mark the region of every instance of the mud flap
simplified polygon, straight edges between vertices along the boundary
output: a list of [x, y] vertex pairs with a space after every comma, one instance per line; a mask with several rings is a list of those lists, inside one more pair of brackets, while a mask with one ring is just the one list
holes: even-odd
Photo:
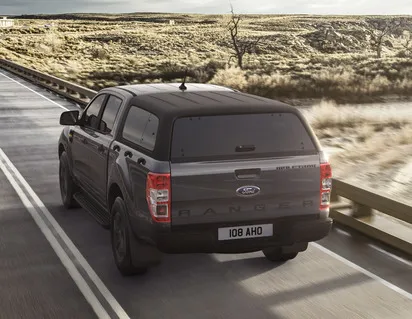
[[159, 265], [161, 261], [162, 257], [162, 253], [155, 247], [136, 238], [136, 237], [129, 227], [130, 250], [131, 256], [131, 260], [134, 267], [141, 268], [151, 267]]

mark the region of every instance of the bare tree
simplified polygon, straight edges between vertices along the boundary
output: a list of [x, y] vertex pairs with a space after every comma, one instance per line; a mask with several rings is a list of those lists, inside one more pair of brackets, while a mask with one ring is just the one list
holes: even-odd
[[412, 25], [409, 20], [405, 19], [403, 19], [400, 29], [401, 36], [402, 40], [403, 40], [401, 44], [403, 48], [403, 51], [406, 56], [411, 57], [412, 55]]
[[409, 33], [402, 44], [401, 42], [402, 47], [404, 48], [404, 52], [407, 56], [411, 56], [412, 50], [412, 41], [411, 36]]
[[383, 46], [387, 37], [393, 33], [397, 32], [401, 26], [401, 20], [394, 18], [387, 20], [378, 19], [380, 20], [369, 20], [370, 24], [374, 27], [374, 30], [370, 30], [368, 31], [370, 38], [370, 43], [373, 48], [376, 52], [378, 58], [382, 58], [382, 52]]
[[240, 39], [238, 34], [239, 32], [239, 25], [242, 19], [241, 16], [234, 13], [233, 7], [231, 4], [231, 18], [227, 26], [230, 33], [232, 43], [234, 52], [229, 59], [230, 64], [231, 58], [236, 58], [239, 68], [243, 69], [243, 58], [246, 53], [251, 53], [256, 49], [257, 45], [261, 39], [261, 37], [253, 40]]

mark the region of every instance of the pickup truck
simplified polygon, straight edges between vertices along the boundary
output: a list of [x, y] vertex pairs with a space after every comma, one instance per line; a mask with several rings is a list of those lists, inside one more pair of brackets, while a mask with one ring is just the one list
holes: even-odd
[[183, 253], [244, 253], [262, 251], [268, 260], [276, 262], [290, 260], [307, 249], [309, 242], [320, 240], [329, 234], [332, 224], [329, 212], [332, 175], [331, 167], [313, 131], [300, 111], [296, 108], [277, 101], [210, 84], [172, 83], [128, 85], [106, 88], [98, 92], [81, 113], [77, 110], [62, 112], [59, 124], [65, 125], [58, 142], [60, 190], [63, 204], [67, 209], [80, 206], [90, 213], [102, 226], [110, 230], [114, 261], [122, 276], [141, 274], [161, 262], [162, 254]]

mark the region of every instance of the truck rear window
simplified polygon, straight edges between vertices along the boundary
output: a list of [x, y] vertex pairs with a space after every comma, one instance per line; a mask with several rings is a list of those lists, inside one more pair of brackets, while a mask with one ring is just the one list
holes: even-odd
[[211, 116], [178, 118], [174, 123], [171, 150], [171, 162], [179, 162], [213, 160], [226, 160], [248, 158], [261, 158], [279, 156], [315, 154], [317, 150], [310, 136], [299, 118], [294, 113], [273, 113], [269, 114], [251, 114]]

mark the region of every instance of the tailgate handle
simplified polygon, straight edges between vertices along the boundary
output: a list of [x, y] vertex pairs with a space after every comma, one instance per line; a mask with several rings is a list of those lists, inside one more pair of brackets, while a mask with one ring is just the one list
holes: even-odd
[[250, 152], [255, 150], [257, 148], [253, 145], [238, 145], [237, 147], [236, 145], [235, 151], [238, 152]]
[[235, 170], [235, 176], [239, 179], [249, 179], [256, 178], [260, 176], [261, 170], [260, 168], [255, 168], [257, 169], [241, 169]]

